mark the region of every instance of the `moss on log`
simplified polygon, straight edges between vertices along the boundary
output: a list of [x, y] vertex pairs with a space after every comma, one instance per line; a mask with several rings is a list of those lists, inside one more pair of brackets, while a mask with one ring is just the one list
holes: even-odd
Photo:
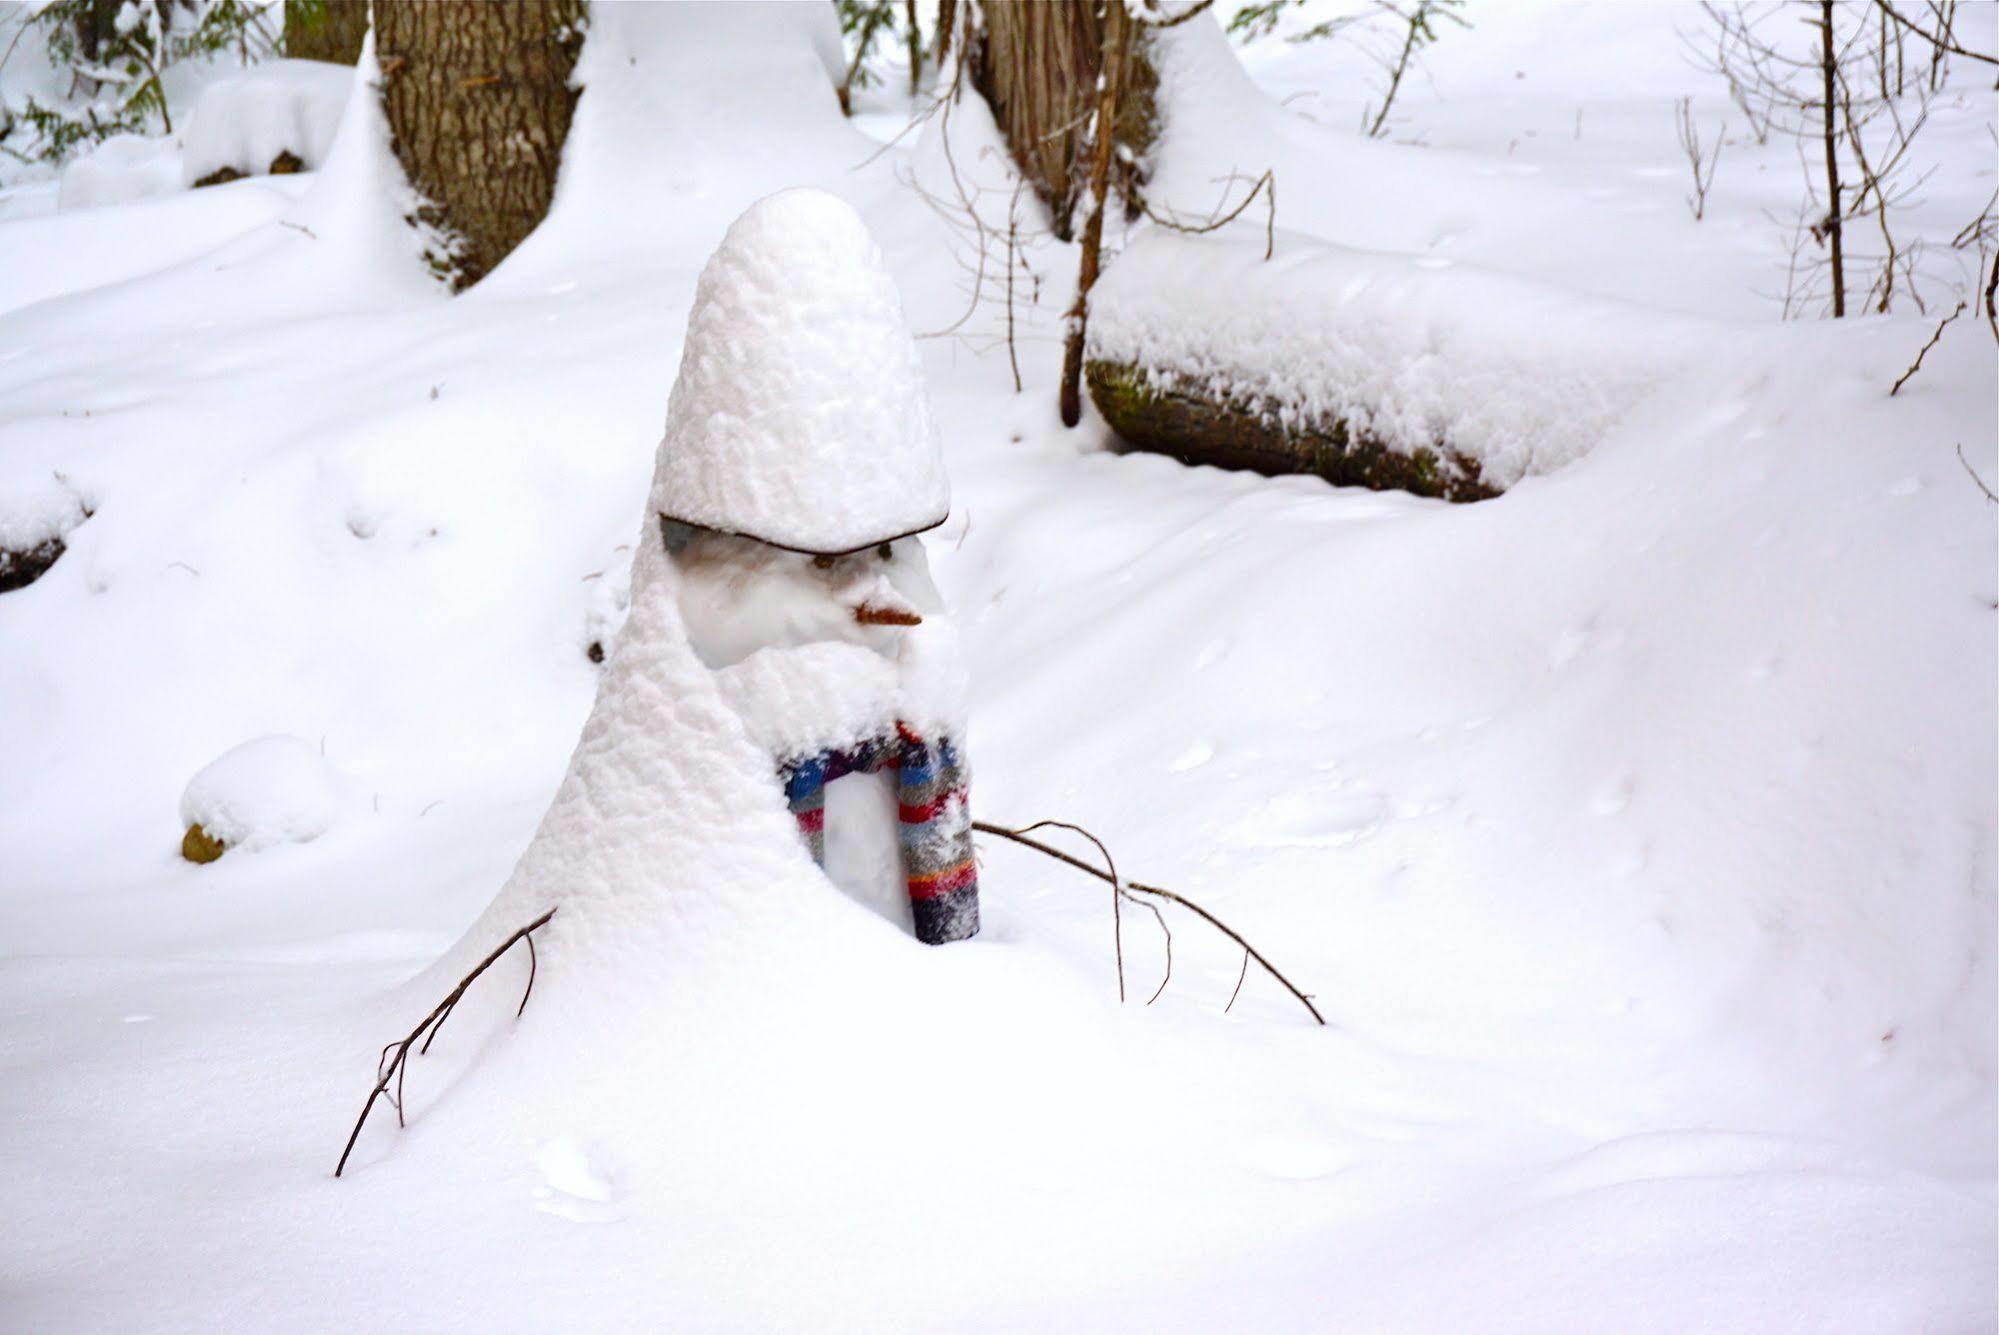
[[1119, 437], [1136, 449], [1169, 455], [1187, 463], [1253, 471], [1269, 476], [1308, 473], [1335, 483], [1384, 490], [1395, 489], [1456, 502], [1490, 499], [1501, 493], [1483, 482], [1476, 462], [1442, 444], [1404, 454], [1338, 420], [1288, 424], [1259, 405], [1209, 393], [1197, 387], [1157, 384], [1136, 364], [1092, 359], [1085, 366], [1086, 381], [1099, 412]]

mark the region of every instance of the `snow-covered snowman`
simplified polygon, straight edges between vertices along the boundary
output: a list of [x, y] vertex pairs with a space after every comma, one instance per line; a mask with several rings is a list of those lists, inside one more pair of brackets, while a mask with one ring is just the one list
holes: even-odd
[[821, 190], [793, 189], [762, 199], [735, 222], [701, 274], [659, 452], [653, 502], [688, 640], [757, 744], [770, 753], [773, 773], [814, 856], [841, 888], [903, 922], [928, 944], [969, 938], [979, 925], [961, 716], [963, 691], [954, 633], [929, 573], [921, 535], [946, 521], [950, 500], [935, 424], [896, 288], [865, 225], [847, 204]]

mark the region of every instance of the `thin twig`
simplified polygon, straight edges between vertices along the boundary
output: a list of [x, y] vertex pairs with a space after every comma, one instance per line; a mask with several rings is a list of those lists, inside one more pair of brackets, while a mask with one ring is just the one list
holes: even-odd
[[1155, 19], [1148, 18], [1140, 14], [1133, 14], [1134, 21], [1142, 27], [1155, 30], [1175, 27], [1187, 22], [1208, 9], [1214, 4], [1214, 0], [1198, 0], [1191, 7], [1167, 18]]
[[1224, 1014], [1230, 1013], [1241, 992], [1245, 980], [1250, 959], [1249, 952], [1245, 950], [1238, 980], [1227, 1004], [1224, 1009]]
[[1992, 490], [1975, 471], [1965, 455], [1961, 441], [1956, 446], [1957, 457], [1967, 473], [1985, 496], [1989, 502], [1999, 505], [1999, 495]]
[[532, 934], [551, 920], [557, 910], [553, 908], [510, 935], [477, 964], [406, 1037], [386, 1044], [378, 1061], [377, 1079], [345, 1145], [333, 1176], [340, 1177], [377, 1100], [385, 1098], [396, 1110], [399, 1127], [404, 1125], [403, 1084], [410, 1049], [422, 1040], [419, 1055], [428, 1051], [430, 1041], [472, 983], [514, 945], [526, 940], [530, 957], [530, 973], [516, 1017], [523, 1012], [536, 977], [536, 953]]
[[1888, 0], [1876, 0], [1877, 7], [1898, 24], [1922, 37], [1936, 49], [1992, 65], [1999, 65], [1999, 58], [1965, 49], [1944, 37], [1927, 31], [1895, 10]]
[[1953, 313], [1940, 322], [1926, 344], [1920, 349], [1913, 362], [1890, 389], [1890, 397], [1894, 396], [1905, 383], [1915, 376], [1921, 367], [1925, 356], [1940, 340], [1945, 329], [1967, 309], [1968, 301], [1960, 299]]
[[[1190, 224], [1160, 215], [1148, 205], [1143, 208], [1144, 215], [1153, 222], [1170, 230], [1192, 235], [1200, 235], [1215, 232], [1240, 216], [1262, 191], [1268, 190], [1268, 210], [1266, 226], [1266, 262], [1274, 253], [1275, 186], [1273, 170], [1266, 169], [1238, 205], [1224, 214], [1213, 217], [1205, 224]], [[1237, 176], [1231, 176], [1228, 180], [1247, 179]]]
[[[1291, 983], [1270, 961], [1237, 932], [1197, 903], [1170, 890], [1136, 882], [1123, 882], [1124, 888], [1136, 893], [1151, 895], [1173, 902], [1194, 913], [1236, 943], [1274, 979], [1299, 1001], [1320, 1026], [1327, 1023], [1308, 996]], [[975, 820], [971, 827], [976, 831], [1005, 838], [1033, 849], [1101, 879], [1118, 883], [1112, 875], [1080, 859], [1040, 841], [1027, 837], [1026, 830], [1037, 828], [1033, 825], [1020, 830]], [[1073, 825], [1064, 826], [1077, 831], [1102, 847], [1095, 837]], [[1038, 822], [1037, 826], [1062, 822]]]
[[1099, 876], [1109, 881], [1113, 889], [1114, 941], [1119, 998], [1121, 1004], [1126, 1000], [1126, 992], [1122, 946], [1121, 909], [1124, 888], [1111, 855], [1105, 846], [1094, 835], [1074, 824], [1055, 820], [1040, 820], [1015, 832], [1023, 836], [1040, 828], [1061, 828], [1080, 835], [1095, 845], [1104, 858], [1108, 872], [1096, 872]]

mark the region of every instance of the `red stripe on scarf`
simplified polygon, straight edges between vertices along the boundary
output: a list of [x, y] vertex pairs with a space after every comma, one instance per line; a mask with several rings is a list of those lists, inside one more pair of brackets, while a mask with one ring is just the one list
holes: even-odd
[[908, 890], [911, 898], [925, 900], [939, 898], [976, 883], [976, 868], [974, 862], [968, 860], [948, 870], [908, 878]]
[[961, 786], [950, 790], [923, 805], [899, 804], [899, 820], [906, 825], [927, 823], [946, 810], [951, 803], [964, 801], [965, 792]]

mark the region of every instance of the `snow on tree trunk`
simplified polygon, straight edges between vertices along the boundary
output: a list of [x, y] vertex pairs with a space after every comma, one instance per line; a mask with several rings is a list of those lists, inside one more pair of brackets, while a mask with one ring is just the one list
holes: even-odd
[[369, 0], [284, 0], [284, 51], [290, 58], [322, 61], [352, 66], [357, 63], [369, 25]]
[[427, 254], [431, 265], [459, 291], [479, 281], [536, 228], [548, 210], [577, 95], [568, 83], [582, 39], [584, 0], [378, 0], [374, 11], [384, 105], [396, 157], [423, 200], [413, 220], [437, 234]]
[[[985, 0], [979, 7], [979, 23], [968, 36], [966, 52], [973, 84], [988, 103], [1017, 164], [1050, 211], [1052, 229], [1064, 241], [1073, 239], [1072, 215], [1087, 187], [1102, 54], [1103, 22], [1096, 5], [1085, 0]], [[1116, 186], [1129, 205], [1135, 207], [1145, 158], [1155, 134], [1153, 92], [1157, 84], [1142, 32], [1133, 43], [1120, 92], [1115, 139], [1121, 151]]]

